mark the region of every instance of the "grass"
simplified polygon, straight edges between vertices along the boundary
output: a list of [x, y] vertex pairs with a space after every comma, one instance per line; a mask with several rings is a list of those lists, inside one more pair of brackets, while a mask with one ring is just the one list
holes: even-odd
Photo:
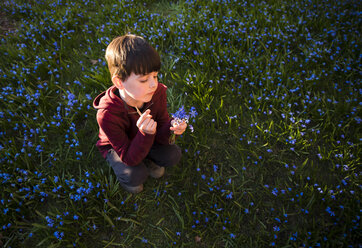
[[[1, 3], [1, 45], [0, 80], [1, 84], [0, 179], [0, 244], [4, 247], [294, 247], [360, 247], [360, 227], [361, 81], [360, 33], [361, 19], [358, 1], [146, 1], [139, 3], [132, 1], [29, 1], [15, 0]], [[168, 86], [169, 113], [173, 113], [182, 105], [196, 108], [198, 114], [192, 123], [195, 132], [188, 131], [176, 141], [183, 151], [183, 158], [177, 166], [168, 170], [162, 179], [146, 181], [144, 192], [133, 196], [124, 191], [95, 147], [98, 131], [92, 100], [111, 85], [104, 57], [105, 48], [112, 38], [129, 32], [144, 36], [159, 51], [163, 64], [159, 80]]]

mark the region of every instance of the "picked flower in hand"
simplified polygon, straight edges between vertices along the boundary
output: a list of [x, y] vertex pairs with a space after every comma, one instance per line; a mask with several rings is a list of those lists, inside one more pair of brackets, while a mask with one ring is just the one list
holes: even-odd
[[[191, 117], [192, 118], [196, 117], [198, 113], [194, 107], [191, 107], [189, 113], [185, 110], [184, 106], [182, 106], [171, 116], [174, 118], [171, 123], [172, 127], [171, 128], [172, 133], [171, 134], [169, 143], [171, 144], [175, 143], [176, 134], [177, 135], [181, 135], [185, 130], [187, 126], [187, 122], [188, 124]], [[189, 125], [192, 133], [194, 130], [192, 126], [193, 125]]]

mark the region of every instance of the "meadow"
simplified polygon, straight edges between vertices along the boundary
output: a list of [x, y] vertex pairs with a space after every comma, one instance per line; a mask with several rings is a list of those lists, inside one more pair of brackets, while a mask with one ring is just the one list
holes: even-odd
[[[7, 247], [275, 247], [361, 247], [361, 92], [361, 1], [305, 0], [235, 1], [231, 0], [143, 1], [119, 0], [9, 0], [0, 2], [2, 25], [0, 36], [0, 194], [0, 246]], [[175, 141], [183, 150], [182, 162], [168, 170], [163, 178], [147, 180], [143, 193], [133, 195], [123, 190], [95, 146], [98, 136], [98, 127], [92, 102], [97, 95], [112, 85], [104, 57], [105, 48], [113, 38], [130, 32], [143, 36], [159, 51], [162, 61], [159, 81], [168, 86], [168, 107], [170, 115], [182, 106], [188, 110], [193, 107], [199, 114], [191, 121], [194, 131], [189, 130]]]

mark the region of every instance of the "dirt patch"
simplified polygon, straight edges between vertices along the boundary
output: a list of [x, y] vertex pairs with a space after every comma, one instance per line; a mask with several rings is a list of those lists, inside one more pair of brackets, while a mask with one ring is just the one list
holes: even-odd
[[16, 25], [15, 21], [14, 21], [7, 17], [6, 13], [0, 11], [0, 37], [6, 36], [6, 34], [10, 32], [16, 30]]

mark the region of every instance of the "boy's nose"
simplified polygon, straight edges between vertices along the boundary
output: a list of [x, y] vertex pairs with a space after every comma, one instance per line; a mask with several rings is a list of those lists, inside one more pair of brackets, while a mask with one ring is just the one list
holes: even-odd
[[154, 88], [157, 84], [157, 83], [156, 79], [154, 79], [152, 78], [150, 82], [150, 88]]

